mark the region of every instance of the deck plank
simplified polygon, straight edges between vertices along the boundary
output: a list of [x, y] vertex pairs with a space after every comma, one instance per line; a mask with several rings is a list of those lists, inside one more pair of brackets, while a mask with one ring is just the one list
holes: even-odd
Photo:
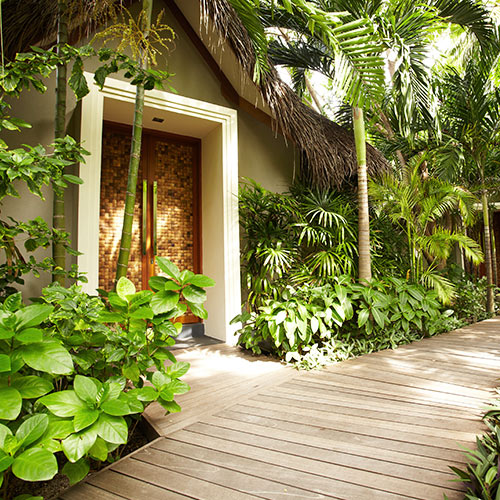
[[458, 445], [473, 447], [475, 439], [485, 428], [481, 420], [484, 405], [493, 395], [500, 371], [500, 317], [398, 348], [368, 355], [315, 372], [298, 372], [270, 359], [251, 356], [231, 346], [219, 345], [176, 350], [176, 357], [193, 365], [185, 378], [193, 389], [178, 399], [184, 411], [166, 417], [160, 407], [151, 406], [146, 416], [162, 437], [132, 455], [121, 460], [63, 494], [63, 500], [98, 499], [155, 499], [244, 500], [264, 498], [271, 500], [344, 499], [348, 500], [401, 499], [442, 500], [445, 493], [450, 500], [463, 498], [463, 485], [455, 481], [449, 466], [463, 466], [465, 458]]

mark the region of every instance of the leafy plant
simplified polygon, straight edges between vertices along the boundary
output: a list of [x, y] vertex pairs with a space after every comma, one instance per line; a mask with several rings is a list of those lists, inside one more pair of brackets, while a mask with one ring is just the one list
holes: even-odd
[[10, 499], [9, 478], [13, 475], [25, 481], [40, 481], [50, 479], [58, 472], [57, 454], [63, 454], [66, 462], [62, 469], [73, 485], [89, 472], [89, 460], [106, 461], [120, 455], [120, 446], [127, 442], [130, 428], [149, 404], [156, 401], [168, 412], [181, 411], [174, 397], [189, 391], [189, 386], [180, 379], [189, 369], [189, 363], [178, 362], [168, 348], [173, 345], [182, 325], [174, 320], [189, 310], [206, 319], [207, 313], [203, 306], [206, 296], [204, 288], [215, 284], [210, 278], [187, 271], [181, 271], [167, 259], [159, 257], [156, 262], [165, 275], [152, 277], [149, 284], [153, 290], [137, 291], [132, 282], [125, 278], [120, 278], [115, 292], [107, 293], [105, 298], [87, 296], [77, 284], [67, 289], [55, 282], [45, 289], [43, 296], [32, 305], [23, 306], [20, 293], [9, 296], [0, 307], [0, 482], [3, 500]]
[[455, 245], [465, 252], [467, 257], [477, 264], [483, 261], [483, 254], [478, 243], [467, 236], [459, 228], [447, 227], [443, 222], [443, 218], [448, 215], [451, 220], [451, 215], [455, 212], [461, 216], [467, 224], [473, 221], [473, 204], [476, 199], [471, 193], [464, 189], [441, 180], [423, 175], [422, 168], [423, 156], [415, 164], [406, 166], [400, 175], [388, 174], [381, 177], [378, 181], [374, 180], [370, 182], [370, 192], [378, 206], [378, 210], [385, 212], [407, 237], [407, 272], [410, 279], [436, 291], [440, 299], [445, 303], [449, 303], [454, 294], [454, 286], [438, 269], [442, 261], [446, 261]]
[[500, 459], [500, 401], [496, 400], [488, 407], [483, 419], [489, 430], [480, 437], [476, 438], [477, 450], [466, 450], [466, 455], [468, 463], [465, 469], [461, 469], [453, 466], [449, 466], [457, 476], [465, 485], [467, 489], [464, 498], [468, 500], [495, 500], [500, 494], [500, 478], [498, 474]]
[[355, 284], [348, 276], [340, 276], [331, 283], [317, 287], [305, 286], [295, 289], [289, 286], [283, 289], [278, 299], [267, 299], [257, 311], [243, 313], [232, 321], [243, 323], [238, 343], [256, 353], [264, 351], [270, 352], [288, 361], [301, 362], [303, 366], [317, 365], [319, 357], [333, 361], [383, 348], [392, 347], [420, 338], [425, 335], [433, 335], [446, 329], [446, 319], [454, 313], [450, 310], [443, 312], [436, 293], [415, 284], [395, 278], [379, 281], [373, 280], [367, 285]]

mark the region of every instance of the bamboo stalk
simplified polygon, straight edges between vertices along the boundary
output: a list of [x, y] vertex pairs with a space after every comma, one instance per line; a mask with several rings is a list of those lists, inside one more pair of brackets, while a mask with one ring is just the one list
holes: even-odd
[[[66, 63], [57, 65], [56, 77], [57, 81], [56, 92], [55, 127], [55, 139], [64, 138], [66, 130], [66, 105], [67, 83], [67, 67]], [[67, 0], [58, 0], [58, 28], [57, 51], [60, 55], [62, 46], [68, 43], [68, 9]], [[65, 203], [63, 191], [59, 193], [53, 188], [53, 221], [52, 225], [54, 230], [64, 232], [66, 228], [65, 219]], [[64, 244], [56, 239], [53, 243], [53, 257], [55, 269], [62, 270], [66, 270], [66, 253]], [[64, 286], [65, 279], [64, 275], [58, 274], [53, 274], [53, 280], [58, 282]]]
[[[144, 100], [145, 91], [143, 85], [139, 84], [136, 88], [136, 94], [130, 159], [129, 164], [127, 188], [121, 240], [116, 272], [116, 282], [122, 277], [127, 276], [128, 265], [130, 257], [134, 211], [138, 174], [140, 164], [142, 139]], [[152, 9], [153, 0], [143, 0], [143, 9], [145, 21], [144, 35], [147, 39], [151, 25]], [[141, 64], [143, 69], [147, 67], [147, 63], [144, 52], [141, 56]]]

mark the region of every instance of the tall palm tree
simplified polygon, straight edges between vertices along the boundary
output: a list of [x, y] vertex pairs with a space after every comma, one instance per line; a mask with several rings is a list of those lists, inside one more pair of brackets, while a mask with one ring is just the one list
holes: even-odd
[[[363, 114], [368, 113], [370, 120], [390, 141], [407, 128], [417, 116], [436, 126], [436, 122], [429, 111], [432, 107], [432, 96], [429, 90], [430, 73], [425, 64], [429, 43], [436, 30], [449, 22], [466, 27], [480, 43], [485, 43], [491, 37], [492, 27], [485, 9], [472, 0], [428, 0], [418, 3], [407, 0], [384, 1], [380, 0], [314, 0], [310, 2], [299, 0], [286, 2], [277, 0], [250, 2], [243, 0], [230, 0], [239, 13], [253, 39], [258, 55], [258, 68], [265, 68], [267, 54], [276, 64], [292, 68], [292, 78], [299, 93], [311, 87], [307, 79], [307, 72], [316, 71], [330, 78], [338, 96], [349, 106], [349, 120], [354, 129], [358, 162], [359, 234], [359, 274], [361, 281], [371, 278], [365, 135]], [[386, 90], [380, 75], [380, 50], [390, 56], [387, 61], [392, 84]], [[278, 35], [267, 50], [265, 32], [262, 25], [266, 28], [279, 28]], [[395, 112], [388, 113], [380, 97], [385, 92], [391, 92]], [[334, 44], [328, 33], [348, 33], [346, 43]], [[397, 148], [394, 152], [401, 166], [406, 164], [405, 155]], [[344, 13], [340, 18], [343, 24], [331, 24], [340, 11]], [[396, 115], [396, 126], [389, 120]], [[257, 17], [255, 9], [257, 3], [260, 8]], [[339, 54], [344, 58], [339, 63]], [[342, 55], [347, 48], [348, 55]]]
[[[384, 83], [383, 60], [380, 56], [381, 46], [379, 37], [371, 20], [365, 15], [357, 17], [346, 16], [345, 9], [334, 10], [325, 2], [295, 0], [264, 2], [253, 2], [249, 0], [229, 0], [239, 14], [253, 41], [257, 52], [256, 77], [260, 78], [266, 67], [268, 46], [264, 28], [271, 26], [283, 27], [292, 32], [294, 38], [306, 39], [305, 44], [315, 48], [319, 47], [331, 62], [328, 74], [333, 78], [339, 97], [351, 106], [358, 168], [358, 225], [359, 279], [364, 283], [372, 278], [371, 267], [367, 170], [366, 165], [366, 135], [363, 109], [367, 102], [380, 101], [383, 95]], [[260, 10], [256, 12], [255, 7], [256, 3], [260, 5]]]
[[498, 46], [492, 46], [489, 50], [477, 51], [462, 70], [450, 67], [441, 75], [439, 88], [442, 105], [443, 128], [454, 146], [455, 152], [460, 151], [458, 166], [451, 175], [456, 176], [460, 173], [472, 184], [480, 187], [484, 230], [485, 263], [488, 285], [487, 308], [490, 313], [494, 313], [493, 267], [489, 210], [489, 192], [487, 182], [490, 176], [499, 172], [498, 163], [498, 141], [500, 137], [500, 91], [494, 87], [491, 78], [492, 69], [496, 68], [500, 51]]
[[412, 281], [421, 283], [427, 287], [435, 289], [443, 302], [447, 302], [453, 297], [454, 287], [449, 280], [436, 272], [440, 261], [449, 257], [454, 246], [458, 245], [475, 264], [483, 262], [483, 255], [478, 244], [459, 230], [446, 227], [446, 216], [458, 211], [468, 224], [473, 223], [473, 207], [476, 197], [466, 190], [440, 179], [428, 176], [422, 176], [422, 167], [426, 160], [425, 155], [413, 157], [400, 173], [388, 174], [370, 182], [370, 191], [378, 211], [383, 211], [401, 230], [406, 235], [408, 248], [408, 276]]

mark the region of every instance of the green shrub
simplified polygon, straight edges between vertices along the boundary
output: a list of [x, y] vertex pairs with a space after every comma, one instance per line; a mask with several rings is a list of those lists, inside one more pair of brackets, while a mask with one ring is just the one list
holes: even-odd
[[127, 442], [129, 426], [152, 401], [157, 401], [168, 412], [180, 411], [174, 396], [187, 392], [190, 386], [180, 380], [189, 368], [189, 363], [178, 363], [169, 349], [183, 325], [171, 322], [189, 309], [196, 315], [205, 318], [207, 314], [203, 306], [207, 294], [203, 288], [215, 284], [209, 278], [186, 271], [181, 272], [168, 259], [158, 258], [157, 263], [166, 276], [157, 276], [150, 279], [151, 291], [137, 291], [129, 279], [121, 278], [115, 292], [110, 292], [104, 301], [98, 297], [90, 297], [77, 286], [66, 289], [55, 283], [48, 287], [38, 302], [28, 306], [23, 306], [20, 293], [9, 296], [0, 308], [0, 487], [3, 483], [3, 500], [11, 498], [8, 481], [11, 474], [25, 481], [39, 481], [51, 479], [58, 471], [57, 453], [63, 454], [67, 462], [62, 470], [74, 484], [89, 472], [89, 457], [102, 462], [112, 458], [118, 447]]
[[234, 322], [242, 322], [238, 343], [256, 353], [266, 351], [288, 361], [301, 362], [306, 367], [323, 363], [327, 358], [330, 362], [388, 347], [393, 347], [423, 337], [446, 331], [455, 320], [451, 315], [453, 311], [443, 311], [435, 292], [393, 277], [384, 281], [374, 280], [367, 286], [354, 283], [349, 277], [343, 276], [335, 279], [333, 283], [315, 287], [305, 286], [295, 288], [288, 286], [280, 291], [279, 299], [266, 299], [256, 312], [247, 312], [235, 318]]
[[487, 282], [486, 277], [475, 280], [469, 277], [463, 276], [460, 280], [456, 282], [456, 292], [454, 301], [452, 306], [458, 318], [465, 320], [468, 323], [472, 323], [486, 319], [492, 316], [486, 311], [487, 289]]
[[476, 438], [477, 450], [467, 450], [466, 455], [468, 463], [465, 469], [460, 469], [456, 467], [450, 467], [463, 482], [467, 489], [464, 498], [468, 500], [494, 500], [500, 497], [500, 477], [498, 473], [500, 461], [500, 400], [496, 400], [489, 408], [483, 418], [489, 430], [482, 436]]

